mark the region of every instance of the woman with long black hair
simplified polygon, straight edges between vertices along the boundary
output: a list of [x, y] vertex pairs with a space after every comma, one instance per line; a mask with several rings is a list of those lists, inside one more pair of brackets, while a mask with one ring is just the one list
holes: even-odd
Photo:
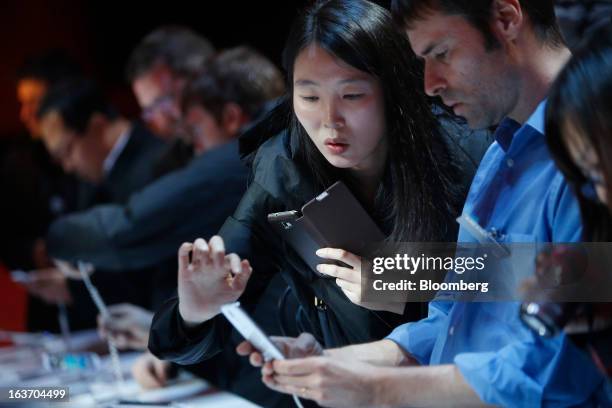
[[608, 28], [597, 32], [581, 49], [577, 51], [559, 76], [550, 94], [546, 114], [546, 128], [547, 142], [553, 158], [574, 190], [580, 205], [584, 228], [583, 237], [585, 241], [612, 242], [612, 202], [611, 198], [612, 190], [612, 31]]
[[[546, 128], [547, 142], [553, 158], [573, 189], [579, 202], [583, 224], [583, 242], [612, 242], [612, 31], [608, 24], [596, 31], [575, 53], [558, 78], [550, 94], [546, 114]], [[601, 319], [600, 331], [574, 337], [583, 344], [585, 338], [595, 362], [608, 376], [612, 378], [612, 303], [593, 303], [585, 310], [590, 310], [590, 319]], [[612, 272], [604, 269], [608, 275]], [[612, 391], [609, 396], [612, 401]]]
[[[288, 77], [289, 93], [272, 115], [285, 121], [287, 130], [263, 143], [254, 155], [252, 181], [233, 217], [228, 219], [219, 234], [208, 241], [200, 239], [179, 248], [178, 297], [171, 300], [157, 313], [153, 323], [149, 347], [156, 355], [181, 363], [196, 363], [218, 352], [230, 331], [229, 325], [219, 314], [220, 306], [239, 299], [244, 308], [254, 308], [273, 274], [282, 272], [303, 310], [301, 322], [328, 348], [381, 338], [402, 322], [417, 319], [420, 314], [419, 304], [362, 303], [360, 289], [360, 254], [351, 254], [340, 248], [327, 248], [317, 253], [323, 258], [342, 261], [350, 267], [320, 266], [319, 271], [337, 279], [322, 279], [285, 245], [265, 219], [269, 213], [297, 209], [338, 180], [344, 181], [391, 242], [456, 241], [455, 221], [474, 171], [490, 140], [487, 132], [471, 132], [444, 111], [432, 105], [424, 95], [419, 64], [402, 32], [395, 28], [388, 10], [366, 1], [332, 0], [317, 3], [298, 18], [288, 39], [283, 58]], [[190, 216], [207, 216], [204, 207], [201, 213]]]

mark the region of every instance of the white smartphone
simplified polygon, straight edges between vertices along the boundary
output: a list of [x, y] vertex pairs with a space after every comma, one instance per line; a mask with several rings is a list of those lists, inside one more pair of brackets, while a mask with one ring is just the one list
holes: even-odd
[[221, 312], [239, 333], [257, 349], [261, 352], [265, 361], [269, 361], [274, 359], [281, 360], [286, 359], [278, 348], [263, 331], [248, 315], [240, 306], [240, 302], [235, 302], [221, 307]]

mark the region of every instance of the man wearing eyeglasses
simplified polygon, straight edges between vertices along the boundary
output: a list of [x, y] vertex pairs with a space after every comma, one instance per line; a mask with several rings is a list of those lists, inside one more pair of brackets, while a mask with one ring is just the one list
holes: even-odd
[[131, 53], [126, 69], [127, 77], [142, 112], [142, 119], [157, 136], [170, 142], [168, 150], [157, 165], [157, 174], [163, 174], [181, 167], [194, 158], [190, 139], [181, 121], [180, 95], [188, 80], [196, 76], [215, 51], [208, 40], [187, 28], [178, 26], [163, 26], [146, 35]]

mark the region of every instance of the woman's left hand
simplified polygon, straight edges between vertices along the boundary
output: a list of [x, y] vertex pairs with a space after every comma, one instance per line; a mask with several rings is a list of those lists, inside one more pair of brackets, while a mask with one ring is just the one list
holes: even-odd
[[381, 303], [383, 302], [367, 302], [363, 301], [362, 286], [361, 282], [362, 274], [361, 266], [362, 264], [362, 258], [352, 253], [342, 249], [332, 248], [322, 248], [316, 251], [316, 255], [327, 260], [340, 261], [350, 267], [345, 267], [332, 264], [317, 264], [317, 270], [321, 273], [336, 278], [336, 283], [351, 302], [355, 304], [371, 310], [382, 310], [402, 314], [404, 310], [405, 304], [397, 302]]

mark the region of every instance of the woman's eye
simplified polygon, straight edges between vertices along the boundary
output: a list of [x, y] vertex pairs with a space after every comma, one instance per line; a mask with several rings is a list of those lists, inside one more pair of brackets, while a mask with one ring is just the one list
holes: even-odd
[[364, 94], [362, 93], [356, 93], [352, 94], [346, 94], [342, 97], [345, 99], [351, 100], [355, 100], [360, 98], [363, 97]]
[[310, 102], [314, 102], [318, 101], [319, 97], [317, 96], [301, 96], [301, 98], [305, 101]]

